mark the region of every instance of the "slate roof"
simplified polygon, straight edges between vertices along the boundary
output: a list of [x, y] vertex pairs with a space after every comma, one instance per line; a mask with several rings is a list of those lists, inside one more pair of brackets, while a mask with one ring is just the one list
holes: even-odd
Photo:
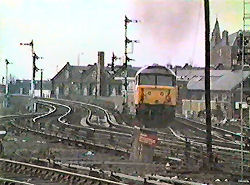
[[[112, 76], [111, 67], [105, 67], [105, 68], [111, 75], [111, 77], [114, 77], [121, 76], [122, 71], [123, 73], [122, 66], [123, 65], [116, 65], [114, 71], [115, 69], [116, 73], [117, 74], [113, 75]], [[141, 67], [133, 67], [132, 65], [128, 65], [127, 67], [128, 77], [135, 77], [136, 74], [139, 69], [141, 69]]]
[[[44, 90], [51, 90], [52, 88], [52, 84], [50, 80], [43, 80], [43, 84], [42, 85], [44, 86], [42, 86]], [[38, 89], [40, 89], [40, 82], [38, 79], [37, 82], [35, 86], [36, 91]]]
[[71, 70], [72, 79], [80, 79], [83, 73], [84, 73], [89, 70], [93, 67], [93, 65], [90, 65], [86, 66], [70, 66]]
[[82, 76], [86, 74], [86, 72], [88, 72], [93, 68], [95, 68], [95, 65], [90, 65], [86, 66], [70, 66], [71, 72], [71, 79], [75, 82], [80, 82], [82, 77]]
[[238, 35], [238, 32], [236, 32], [234, 33], [229, 35], [228, 38], [229, 46], [233, 46], [236, 39]]
[[[239, 31], [229, 35], [228, 37], [229, 45], [230, 46], [236, 45], [235, 44], [236, 39], [241, 31], [240, 29]], [[244, 33], [246, 34], [244, 35], [249, 37], [250, 36], [250, 32], [248, 31], [247, 31]]]
[[[210, 73], [211, 78], [210, 79], [210, 86], [211, 90], [224, 91], [230, 91], [232, 90], [241, 82], [242, 78], [242, 74], [241, 70], [234, 71], [228, 70], [211, 70]], [[178, 70], [177, 73], [178, 78], [184, 80], [188, 81], [187, 88], [187, 89], [192, 90], [205, 90], [205, 71], [203, 70]], [[243, 80], [244, 80], [250, 75], [250, 71], [244, 71], [243, 74]]]
[[[52, 81], [58, 77], [64, 72], [66, 68], [70, 69], [71, 73], [71, 80], [74, 82], [80, 82], [84, 79], [85, 80], [92, 80], [88, 78], [88, 77], [93, 70], [96, 70], [96, 64], [92, 65], [84, 66], [72, 66], [68, 63], [66, 63], [66, 65], [51, 79]], [[115, 65], [115, 71], [118, 73], [114, 74], [111, 71], [111, 67], [107, 66], [105, 66], [105, 74], [107, 79], [111, 80], [116, 76], [121, 76], [123, 71], [121, 70], [122, 66], [117, 65], [116, 67]], [[141, 68], [139, 67], [133, 67], [130, 65], [128, 65], [128, 75], [129, 77], [133, 77], [137, 74], [135, 73]]]

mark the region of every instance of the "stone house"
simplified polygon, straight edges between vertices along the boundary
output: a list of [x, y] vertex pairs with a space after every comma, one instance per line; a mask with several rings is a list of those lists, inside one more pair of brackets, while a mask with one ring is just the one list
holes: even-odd
[[4, 94], [5, 92], [5, 85], [4, 84], [0, 84], [0, 94]]
[[[224, 69], [238, 69], [241, 64], [241, 59], [237, 59], [237, 55], [239, 52], [239, 45], [241, 29], [239, 31], [229, 35], [227, 30], [222, 31], [222, 36], [221, 36], [219, 24], [218, 19], [216, 19], [215, 25], [213, 31], [212, 30], [211, 43], [211, 52], [211, 67], [212, 65], [215, 69], [216, 68], [221, 65], [222, 65]], [[250, 32], [246, 30], [245, 35], [248, 40], [250, 37]], [[247, 56], [246, 63], [250, 64], [250, 58], [248, 57]], [[250, 54], [250, 48], [246, 48], [246, 52]]]
[[[240, 101], [240, 84], [242, 80], [242, 70], [211, 70], [210, 72], [211, 104], [211, 108], [214, 109], [219, 105], [224, 114], [225, 118], [233, 118], [239, 116], [239, 110], [236, 109], [236, 103]], [[177, 71], [177, 75], [179, 83], [185, 84], [187, 85], [179, 86], [179, 88], [184, 88], [184, 92], [180, 89], [180, 97], [182, 104], [182, 114], [186, 115], [187, 113], [199, 115], [197, 114], [205, 109], [205, 73], [204, 69], [194, 70], [187, 70], [183, 69]], [[244, 102], [246, 97], [246, 96], [250, 95], [250, 81], [249, 77], [250, 75], [250, 71], [243, 71], [244, 93]]]
[[[30, 90], [31, 80], [22, 80], [16, 79], [15, 81], [11, 81], [8, 86], [10, 95], [11, 94], [19, 94], [28, 95], [30, 94]], [[47, 95], [45, 96], [48, 97], [48, 93], [49, 95], [51, 92], [51, 82], [47, 80], [43, 80], [43, 93]], [[40, 96], [40, 81], [38, 80], [36, 80], [35, 87], [35, 96]]]
[[[123, 71], [121, 69], [122, 66], [115, 66], [115, 73], [111, 71], [111, 68], [107, 66], [106, 68], [104, 65], [104, 52], [98, 52], [98, 62], [93, 65], [83, 66], [73, 66], [68, 63], [51, 79], [52, 83], [52, 94], [57, 97], [66, 97], [70, 95], [91, 96], [100, 96], [105, 97], [121, 95], [124, 88], [121, 76]], [[138, 68], [133, 68], [132, 66], [128, 66], [128, 75], [132, 78], [135, 74]]]

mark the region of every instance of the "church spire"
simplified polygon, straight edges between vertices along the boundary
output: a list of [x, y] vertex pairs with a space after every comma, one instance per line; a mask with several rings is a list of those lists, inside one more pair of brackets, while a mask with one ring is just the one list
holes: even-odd
[[214, 28], [212, 34], [211, 43], [211, 47], [213, 47], [217, 45], [221, 40], [220, 31], [218, 19], [216, 16], [216, 20]]

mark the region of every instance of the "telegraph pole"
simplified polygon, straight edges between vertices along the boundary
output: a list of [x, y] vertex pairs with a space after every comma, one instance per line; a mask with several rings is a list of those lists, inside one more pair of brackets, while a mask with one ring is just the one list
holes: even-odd
[[128, 19], [126, 15], [125, 16], [125, 21], [124, 19], [125, 27], [125, 50], [124, 55], [125, 55], [124, 72], [124, 83], [125, 91], [123, 97], [123, 111], [125, 111], [127, 109], [128, 105], [128, 79], [127, 81], [128, 75], [127, 66], [129, 61], [133, 60], [135, 59], [130, 59], [128, 56], [128, 44], [132, 42], [133, 43], [137, 43], [140, 41], [136, 40], [132, 40], [128, 39], [127, 34], [127, 27], [128, 23], [132, 22], [137, 23], [140, 21], [136, 20], [132, 20]]
[[209, 0], [204, 0], [204, 4], [205, 20], [205, 96], [206, 114], [206, 123], [207, 141], [207, 151], [208, 159], [210, 164], [213, 162], [212, 147], [211, 125], [211, 106], [210, 99], [211, 101], [210, 94], [210, 40], [210, 36], [209, 9]]
[[41, 74], [40, 87], [40, 96], [42, 99], [43, 95], [42, 97], [43, 86], [42, 88], [43, 82], [42, 83], [43, 77], [43, 69], [39, 69], [41, 70]]

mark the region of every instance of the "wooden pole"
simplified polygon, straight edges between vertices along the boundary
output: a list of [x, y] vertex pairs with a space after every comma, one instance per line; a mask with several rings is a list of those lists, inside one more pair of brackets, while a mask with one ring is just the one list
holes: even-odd
[[204, 4], [205, 20], [205, 96], [206, 114], [206, 123], [207, 141], [207, 153], [209, 161], [209, 163], [212, 163], [213, 161], [212, 150], [212, 145], [211, 126], [211, 107], [210, 98], [211, 100], [210, 93], [210, 32], [209, 13], [209, 0], [204, 0]]

